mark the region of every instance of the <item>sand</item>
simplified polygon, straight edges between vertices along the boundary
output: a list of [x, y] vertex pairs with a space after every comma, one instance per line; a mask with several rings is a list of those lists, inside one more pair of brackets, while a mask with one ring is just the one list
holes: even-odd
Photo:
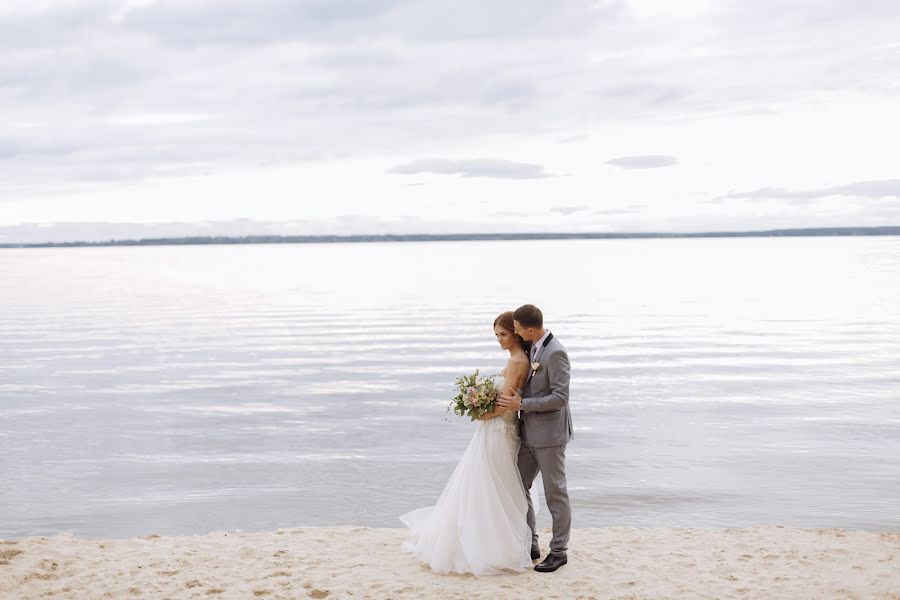
[[[432, 598], [499, 599], [503, 598], [702, 599], [900, 599], [900, 532], [871, 532], [835, 529], [791, 529], [774, 526], [741, 529], [633, 528], [622, 527], [574, 530], [570, 545], [568, 565], [549, 575], [535, 572], [489, 577], [435, 575], [399, 549], [404, 529], [340, 528], [298, 528], [240, 534], [220, 532], [189, 536], [148, 536], [122, 540], [79, 538], [71, 534], [0, 541], [0, 597], [4, 600], [40, 598], [151, 598], [155, 599], [222, 598], [304, 599], [309, 598]], [[543, 530], [542, 545], [549, 539], [549, 531]]]

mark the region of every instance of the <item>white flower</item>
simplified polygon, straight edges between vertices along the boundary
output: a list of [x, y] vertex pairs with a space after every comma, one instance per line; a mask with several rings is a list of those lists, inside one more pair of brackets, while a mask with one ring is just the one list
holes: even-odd
[[531, 363], [532, 372], [535, 373], [540, 369], [541, 365], [540, 363], [535, 361]]

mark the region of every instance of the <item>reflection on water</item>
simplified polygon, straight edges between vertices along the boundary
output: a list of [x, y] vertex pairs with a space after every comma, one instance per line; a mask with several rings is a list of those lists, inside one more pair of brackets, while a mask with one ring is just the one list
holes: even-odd
[[46, 535], [61, 531], [108, 537], [321, 525], [401, 526], [397, 514], [435, 501], [471, 434], [471, 423], [446, 415], [454, 377], [477, 367], [497, 371], [505, 360], [491, 337], [495, 314], [528, 301], [543, 307], [551, 330], [568, 346], [573, 369], [572, 407], [577, 439], [567, 448], [568, 474], [575, 526], [742, 526], [769, 524], [897, 529], [900, 521], [900, 238], [777, 238], [773, 239], [628, 240], [453, 243], [16, 249], [0, 250], [0, 443], [5, 452], [0, 468], [0, 536]]

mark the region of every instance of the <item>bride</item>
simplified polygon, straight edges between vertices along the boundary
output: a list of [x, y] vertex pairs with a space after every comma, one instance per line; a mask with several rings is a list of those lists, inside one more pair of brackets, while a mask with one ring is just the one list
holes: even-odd
[[[410, 530], [408, 538], [401, 544], [401, 550], [412, 554], [438, 574], [469, 573], [480, 576], [522, 571], [533, 567], [531, 545], [532, 534], [526, 519], [528, 507], [525, 490], [515, 461], [519, 443], [516, 412], [498, 407], [476, 422], [475, 432], [436, 504], [403, 514], [399, 518]], [[513, 315], [512, 311], [503, 313], [494, 320], [494, 332], [501, 348], [509, 352], [508, 364], [500, 373], [496, 387], [503, 393], [522, 392], [529, 365], [524, 340], [514, 333]]]

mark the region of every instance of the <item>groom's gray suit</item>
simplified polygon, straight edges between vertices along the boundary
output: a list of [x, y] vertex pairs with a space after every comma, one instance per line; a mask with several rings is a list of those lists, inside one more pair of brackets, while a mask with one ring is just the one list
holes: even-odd
[[[542, 474], [545, 500], [552, 517], [553, 535], [550, 545], [551, 553], [560, 556], [566, 556], [571, 524], [571, 513], [565, 475], [565, 445], [574, 438], [569, 402], [569, 360], [565, 347], [551, 333], [547, 336], [546, 345], [537, 349], [537, 357], [530, 360], [541, 363], [537, 372], [530, 369], [523, 391], [519, 417], [521, 442], [518, 453], [517, 463], [526, 490], [530, 490], [538, 471]], [[538, 546], [535, 516], [530, 494], [526, 494], [528, 501], [527, 522], [532, 531], [532, 547]]]

